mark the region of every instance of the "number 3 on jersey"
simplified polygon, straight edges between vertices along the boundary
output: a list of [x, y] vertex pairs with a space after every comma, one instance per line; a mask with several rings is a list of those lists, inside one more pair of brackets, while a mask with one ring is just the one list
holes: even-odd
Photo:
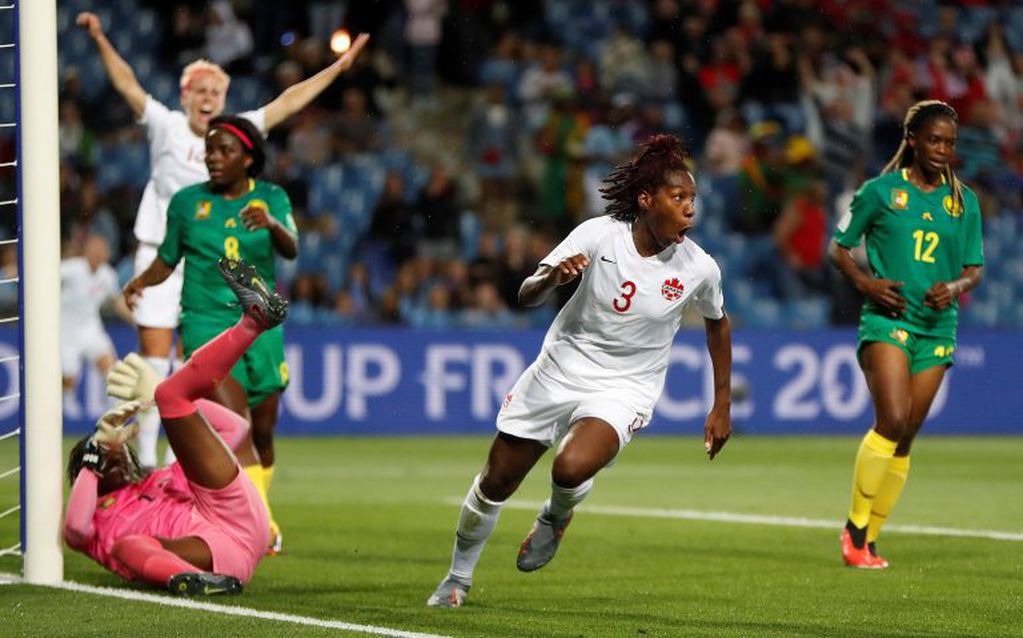
[[224, 241], [225, 256], [230, 259], [236, 260], [240, 260], [239, 246], [239, 242], [237, 238], [233, 236], [228, 236]]
[[[915, 241], [914, 260], [926, 263], [936, 263], [933, 254], [937, 247], [939, 242], [939, 238], [938, 234], [932, 231], [926, 233], [922, 230], [917, 230], [913, 232], [913, 237]], [[926, 246], [923, 245], [926, 241]]]
[[622, 295], [613, 299], [613, 307], [617, 312], [622, 313], [628, 311], [632, 303], [632, 298], [636, 293], [636, 285], [630, 281], [625, 281], [620, 286], [622, 290]]

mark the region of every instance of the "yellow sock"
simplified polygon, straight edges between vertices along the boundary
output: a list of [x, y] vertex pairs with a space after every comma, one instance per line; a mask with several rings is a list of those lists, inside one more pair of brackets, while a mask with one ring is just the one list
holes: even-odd
[[265, 491], [269, 493], [274, 476], [275, 466], [271, 465], [272, 466], [263, 466], [262, 470], [263, 472], [263, 483]]
[[848, 519], [857, 527], [862, 528], [867, 526], [873, 501], [876, 497], [887, 472], [898, 442], [889, 440], [872, 430], [863, 438], [856, 457], [853, 480], [852, 502]]
[[[275, 466], [262, 466], [262, 476], [265, 493], [268, 495], [274, 476]], [[280, 528], [274, 517], [268, 505], [268, 511], [270, 515], [270, 522], [271, 532], [274, 537], [280, 536]]]
[[256, 488], [266, 508], [270, 518], [271, 524], [273, 528], [273, 517], [267, 495], [264, 476], [265, 474], [264, 469], [259, 463], [247, 466], [246, 465], [243, 469], [250, 479]]
[[890, 462], [887, 473], [884, 478], [872, 505], [867, 530], [867, 542], [874, 542], [879, 535], [882, 526], [885, 522], [899, 499], [907, 479], [910, 466], [910, 460], [908, 456], [903, 457], [895, 456]]

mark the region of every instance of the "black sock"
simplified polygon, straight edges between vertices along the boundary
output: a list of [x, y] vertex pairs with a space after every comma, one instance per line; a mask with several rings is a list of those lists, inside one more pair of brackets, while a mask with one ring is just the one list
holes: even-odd
[[854, 545], [858, 549], [862, 549], [866, 542], [866, 527], [860, 528], [856, 527], [851, 521], [847, 521], [846, 528], [849, 532]]
[[872, 556], [877, 557], [877, 553], [875, 543], [870, 541], [867, 545], [869, 552]]

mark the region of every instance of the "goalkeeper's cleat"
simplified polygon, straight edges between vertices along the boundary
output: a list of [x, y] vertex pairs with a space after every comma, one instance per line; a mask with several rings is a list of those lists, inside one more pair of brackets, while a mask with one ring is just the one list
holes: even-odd
[[884, 569], [887, 565], [887, 561], [872, 556], [869, 550], [866, 546], [857, 548], [853, 541], [852, 536], [847, 528], [843, 528], [840, 538], [842, 556], [844, 564], [847, 566], [862, 569]]
[[878, 555], [875, 542], [870, 542], [866, 545], [870, 554], [874, 559], [880, 563], [880, 568], [887, 568], [889, 565], [889, 561]]
[[466, 581], [453, 575], [449, 574], [439, 585], [427, 601], [427, 605], [432, 607], [453, 608], [462, 606], [467, 598], [468, 592], [471, 586], [471, 581]]
[[288, 303], [275, 292], [269, 289], [254, 267], [243, 260], [235, 260], [224, 257], [219, 260], [218, 267], [223, 277], [232, 291], [238, 298], [244, 313], [256, 320], [265, 329], [270, 329], [282, 323], [286, 317]]
[[551, 516], [545, 507], [538, 516], [531, 531], [521, 545], [517, 560], [517, 566], [520, 571], [531, 572], [541, 568], [553, 559], [567, 527], [572, 519], [572, 514], [562, 518], [555, 518]]
[[224, 595], [231, 596], [240, 594], [242, 590], [242, 584], [238, 579], [231, 576], [205, 572], [185, 573], [174, 574], [169, 580], [167, 587], [171, 593], [180, 596], [201, 596]]

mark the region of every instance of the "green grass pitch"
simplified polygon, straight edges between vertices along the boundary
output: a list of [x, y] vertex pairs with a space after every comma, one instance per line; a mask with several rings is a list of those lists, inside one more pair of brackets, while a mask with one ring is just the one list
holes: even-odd
[[[857, 443], [853, 438], [736, 438], [715, 462], [707, 462], [698, 439], [640, 436], [599, 480], [587, 503], [594, 506], [681, 509], [835, 520], [832, 530], [578, 512], [555, 561], [536, 574], [520, 574], [514, 566], [517, 549], [535, 514], [530, 509], [507, 508], [483, 555], [467, 605], [457, 610], [427, 609], [424, 601], [447, 569], [459, 500], [483, 462], [489, 438], [285, 438], [278, 441], [278, 469], [271, 497], [286, 538], [286, 555], [265, 559], [243, 596], [210, 602], [360, 624], [458, 637], [847, 636], [1023, 636], [1023, 542], [896, 533], [885, 534], [878, 545], [893, 564], [885, 573], [843, 569], [838, 553], [838, 527], [846, 513], [852, 461]], [[916, 445], [910, 482], [891, 524], [1023, 532], [1023, 438], [946, 438], [923, 436]], [[0, 636], [355, 636], [359, 634], [21, 585], [0, 585]], [[80, 555], [65, 553], [68, 581], [136, 590]], [[549, 455], [534, 471], [514, 499], [539, 502], [547, 496]], [[1, 479], [0, 510], [16, 500], [16, 482]], [[14, 543], [16, 524], [0, 521], [0, 546]], [[0, 558], [0, 571], [18, 572], [20, 560]], [[10, 462], [13, 448], [4, 448], [0, 458]]]

